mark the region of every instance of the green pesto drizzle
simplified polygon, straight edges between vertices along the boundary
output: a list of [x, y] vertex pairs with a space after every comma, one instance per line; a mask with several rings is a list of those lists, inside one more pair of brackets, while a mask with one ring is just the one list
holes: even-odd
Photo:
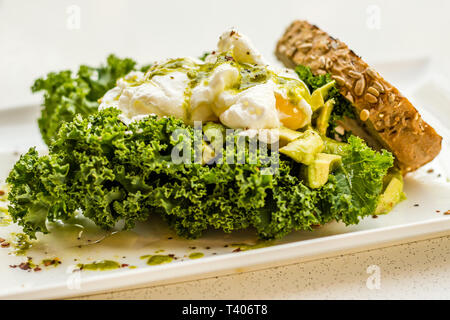
[[299, 86], [302, 88], [299, 91], [309, 97], [309, 92], [305, 84], [299, 79], [296, 80], [276, 74], [265, 66], [235, 62], [231, 51], [217, 55], [216, 63], [203, 63], [199, 64], [187, 58], [182, 58], [169, 60], [161, 64], [156, 64], [151, 67], [147, 75], [147, 81], [158, 75], [166, 75], [175, 71], [185, 73], [190, 80], [188, 88], [185, 93], [186, 97], [185, 105], [189, 105], [191, 92], [193, 88], [200, 84], [207, 85], [209, 77], [216, 68], [225, 63], [237, 68], [240, 74], [240, 79], [236, 87], [228, 88], [240, 92], [259, 84], [266, 82], [272, 78], [276, 84], [285, 84], [287, 83], [291, 86]]
[[142, 259], [147, 259], [147, 264], [150, 265], [158, 265], [166, 263], [169, 263], [173, 261], [173, 257], [172, 257], [168, 255], [146, 255], [139, 257]]
[[7, 209], [2, 207], [0, 207], [0, 227], [4, 227], [7, 226], [11, 224], [12, 220], [9, 214]]
[[22, 233], [11, 233], [12, 238], [10, 242], [13, 249], [12, 253], [13, 252], [15, 255], [25, 255], [30, 248], [31, 248], [33, 244], [29, 237], [26, 234]]
[[99, 271], [104, 271], [117, 269], [121, 267], [121, 266], [118, 262], [110, 260], [98, 260], [88, 264], [78, 264], [77, 267], [78, 268], [82, 270]]
[[259, 242], [255, 244], [250, 244], [242, 243], [232, 244], [231, 246], [235, 248], [237, 248], [241, 251], [245, 251], [250, 250], [267, 247], [271, 246], [274, 243], [271, 241], [262, 241], [264, 242]]
[[195, 253], [191, 253], [189, 256], [190, 259], [198, 259], [203, 257], [204, 255], [203, 253], [199, 252], [193, 252]]

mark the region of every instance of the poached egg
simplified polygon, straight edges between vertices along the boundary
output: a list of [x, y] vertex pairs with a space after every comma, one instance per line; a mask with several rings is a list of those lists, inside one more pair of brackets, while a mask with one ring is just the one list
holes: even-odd
[[101, 100], [100, 109], [113, 107], [122, 111], [121, 119], [126, 125], [149, 115], [166, 116], [174, 116], [191, 125], [196, 121], [217, 121], [232, 129], [273, 129], [283, 125], [291, 129], [297, 130], [311, 123], [312, 109], [308, 101], [310, 93], [306, 85], [301, 81], [293, 70], [269, 66], [248, 38], [232, 29], [223, 33], [219, 38], [216, 50], [206, 56], [205, 61], [191, 57], [173, 59], [153, 64], [146, 73], [134, 71], [117, 81], [116, 87], [108, 91]]

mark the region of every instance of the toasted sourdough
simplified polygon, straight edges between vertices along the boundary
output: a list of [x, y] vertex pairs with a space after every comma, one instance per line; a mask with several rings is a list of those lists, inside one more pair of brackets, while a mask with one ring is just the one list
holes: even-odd
[[400, 167], [404, 173], [415, 170], [430, 161], [437, 156], [441, 148], [441, 138], [430, 125], [423, 121], [419, 113], [408, 100], [398, 90], [385, 80], [342, 42], [332, 37], [317, 27], [305, 21], [294, 21], [288, 28], [278, 43], [276, 49], [276, 56], [288, 67], [292, 68], [300, 64], [310, 67], [314, 74], [321, 74], [330, 73], [337, 83], [341, 94], [352, 103], [359, 117], [357, 122], [352, 119], [346, 119], [351, 124], [345, 129], [354, 128], [356, 123], [376, 139], [379, 144], [394, 154]]

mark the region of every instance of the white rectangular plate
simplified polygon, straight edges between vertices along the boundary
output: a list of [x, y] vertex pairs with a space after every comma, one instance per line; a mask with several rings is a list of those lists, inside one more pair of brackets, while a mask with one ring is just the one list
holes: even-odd
[[[420, 110], [423, 116], [444, 138], [442, 152], [434, 161], [406, 178], [405, 189], [408, 199], [399, 204], [390, 214], [376, 218], [368, 217], [355, 226], [345, 226], [339, 223], [332, 223], [311, 232], [294, 232], [280, 241], [268, 243], [254, 250], [238, 251], [236, 244], [256, 244], [256, 238], [251, 231], [231, 233], [209, 232], [199, 240], [187, 240], [176, 237], [159, 219], [151, 218], [148, 222], [139, 224], [133, 231], [110, 233], [102, 231], [83, 219], [64, 225], [53, 225], [53, 232], [45, 236], [40, 235], [26, 255], [15, 255], [12, 248], [0, 248], [0, 298], [59, 298], [86, 294], [108, 290], [137, 287], [251, 270], [329, 255], [372, 248], [409, 240], [436, 236], [450, 231], [450, 217], [444, 214], [450, 207], [449, 130], [427, 111], [447, 116], [446, 108], [450, 103], [447, 90], [442, 88], [442, 80], [430, 71], [431, 62], [425, 58], [410, 62], [396, 63], [397, 71], [393, 67], [386, 68], [388, 74], [407, 95]], [[9, 171], [19, 155], [31, 146], [36, 146], [41, 150], [45, 150], [36, 123], [40, 109], [36, 106], [0, 111], [0, 183], [4, 181]], [[78, 263], [90, 263], [96, 260], [113, 260], [129, 266], [109, 271], [90, 271], [72, 272]], [[62, 263], [57, 266], [41, 267], [41, 271], [28, 271], [10, 267], [27, 261], [30, 256], [33, 262], [39, 263], [44, 259], [58, 258]], [[176, 258], [170, 263], [153, 266], [147, 265], [142, 255], [171, 255]], [[0, 228], [0, 238], [10, 239], [11, 233], [21, 231], [15, 224]], [[188, 257], [192, 253], [204, 253], [203, 258], [193, 260]], [[412, 84], [410, 78], [421, 79]]]

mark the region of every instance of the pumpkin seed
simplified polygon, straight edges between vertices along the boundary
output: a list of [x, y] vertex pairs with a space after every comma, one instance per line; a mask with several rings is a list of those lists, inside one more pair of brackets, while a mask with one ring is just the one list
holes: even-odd
[[372, 103], [377, 103], [378, 101], [377, 97], [376, 97], [373, 95], [369, 93], [366, 93], [366, 95], [364, 97], [367, 102]]
[[325, 58], [326, 57], [322, 56], [319, 58], [320, 67], [322, 68], [326, 66], [326, 63]]
[[369, 69], [368, 67], [365, 71], [369, 77], [370, 76], [372, 78], [377, 78], [377, 76], [378, 76], [376, 71], [373, 69], [369, 67]]
[[354, 92], [356, 96], [360, 96], [364, 93], [365, 87], [365, 81], [364, 77], [361, 77], [360, 79], [356, 81]]
[[347, 100], [348, 100], [352, 103], [354, 103], [354, 99], [352, 94], [350, 92], [345, 96]]
[[365, 109], [363, 109], [360, 113], [360, 117], [361, 121], [365, 122], [366, 121], [368, 120], [370, 114], [369, 110]]
[[348, 73], [348, 75], [352, 78], [357, 79], [361, 78], [362, 75], [360, 75], [362, 74], [353, 70], [350, 70]]
[[378, 92], [383, 93], [385, 91], [383, 85], [378, 82], [379, 81], [374, 81], [372, 85]]
[[299, 49], [303, 51], [305, 53], [309, 51], [312, 47], [312, 44], [310, 43], [304, 43], [300, 45], [299, 44], [298, 49]]
[[373, 95], [373, 96], [378, 97], [380, 93], [379, 92], [378, 90], [373, 87], [369, 87], [367, 90], [367, 92], [368, 92]]
[[339, 85], [344, 86], [345, 86], [345, 79], [339, 76], [333, 76], [333, 78]]

